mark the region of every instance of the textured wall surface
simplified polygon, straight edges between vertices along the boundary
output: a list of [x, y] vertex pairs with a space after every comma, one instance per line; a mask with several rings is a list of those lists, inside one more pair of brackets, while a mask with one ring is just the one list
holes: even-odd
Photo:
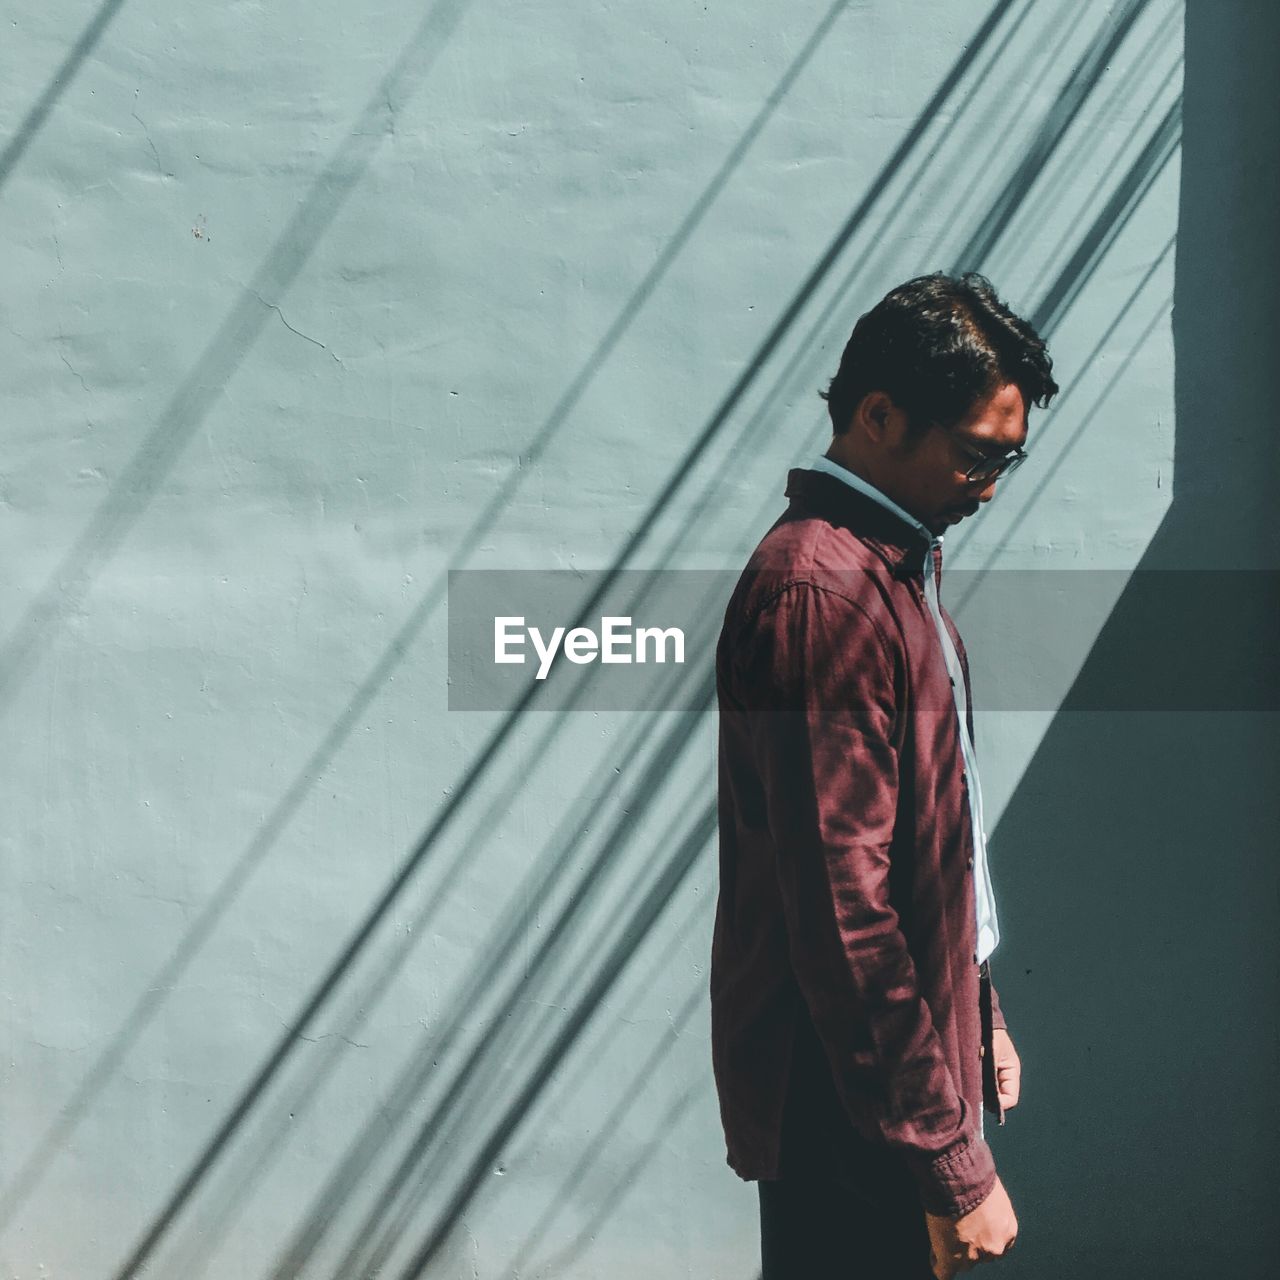
[[[1274, 354], [1275, 196], [1274, 12], [1247, 0], [933, 0], [547, 7], [502, 0], [196, 5], [54, 0], [7, 14], [0, 46], [1, 541], [5, 554], [0, 710], [5, 773], [0, 949], [6, 1051], [0, 1058], [0, 1274], [7, 1280], [400, 1276], [749, 1279], [758, 1269], [754, 1191], [726, 1169], [707, 1047], [706, 968], [714, 894], [714, 723], [696, 670], [690, 713], [448, 712], [445, 573], [451, 568], [735, 567], [781, 509], [785, 470], [826, 447], [824, 386], [854, 319], [897, 280], [933, 268], [981, 269], [1048, 334], [1065, 394], [1031, 423], [1031, 458], [999, 501], [948, 539], [948, 565], [976, 569], [1280, 568], [1266, 477], [1275, 476], [1275, 414], [1259, 375]], [[1010, 1276], [1258, 1276], [1275, 1251], [1266, 1171], [1276, 1088], [1275, 718], [1057, 711], [984, 713], [978, 727], [1006, 938], [994, 963], [1026, 1067], [1025, 1102], [992, 1141], [1024, 1226]], [[1131, 627], [1090, 661], [1140, 662]]]

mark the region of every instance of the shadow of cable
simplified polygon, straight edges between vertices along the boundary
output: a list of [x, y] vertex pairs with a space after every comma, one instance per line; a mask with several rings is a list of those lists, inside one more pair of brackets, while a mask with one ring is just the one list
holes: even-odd
[[1074, 302], [1102, 258], [1127, 225], [1134, 212], [1177, 152], [1181, 136], [1180, 128], [1182, 101], [1180, 95], [1157, 125], [1134, 163], [1116, 187], [1107, 203], [1034, 313], [1032, 323], [1040, 333], [1051, 332]]
[[[948, 205], [959, 213], [967, 210], [975, 199], [984, 204], [988, 203], [981, 194], [990, 188], [992, 169], [999, 165], [1009, 140], [1002, 130], [993, 130], [987, 120], [980, 119], [963, 142], [954, 149], [958, 157], [951, 166], [956, 172], [953, 183], [965, 182], [958, 192], [953, 184], [948, 194]], [[1076, 33], [1079, 21], [1078, 7], [1073, 4], [1063, 4], [1039, 33], [1032, 65], [1027, 66], [1022, 79], [1021, 92], [1007, 118], [1016, 123], [1033, 110], [1036, 97], [1041, 87], [1041, 77], [1053, 74], [1065, 49]], [[951, 225], [945, 225], [934, 238], [920, 261], [926, 263], [940, 262], [952, 231]], [[979, 146], [992, 143], [990, 156], [986, 163], [975, 163]], [[1040, 0], [1031, 0], [1021, 18], [1040, 8]], [[971, 170], [968, 181], [964, 182], [965, 169]], [[1011, 27], [1010, 40], [1015, 32]], [[996, 50], [997, 57], [1004, 51]]]
[[0, 153], [0, 189], [6, 184], [13, 170], [46, 121], [60, 97], [78, 72], [83, 63], [96, 46], [103, 33], [123, 5], [124, 0], [103, 0], [93, 17], [83, 29], [5, 147]]
[[1145, 0], [1127, 0], [1114, 21], [1106, 24], [1092, 40], [1085, 54], [1076, 65], [1062, 93], [1042, 123], [1005, 186], [1005, 193], [995, 204], [974, 234], [957, 256], [951, 274], [979, 268], [988, 258], [1013, 218], [1021, 202], [1059, 145], [1149, 1]]
[[315, 245], [351, 193], [386, 136], [393, 100], [403, 98], [425, 76], [452, 33], [469, 0], [434, 0], [422, 22], [365, 104], [358, 119], [210, 341], [83, 530], [0, 649], [0, 711], [4, 710], [34, 664], [48, 632], [78, 607], [102, 566], [111, 558], [232, 375], [277, 310], [276, 300], [293, 284]]
[[[1119, 121], [1125, 107], [1132, 111], [1137, 98], [1131, 76], [1118, 76], [1106, 100], [1088, 122], [1088, 127], [1079, 129], [1077, 137], [1051, 181], [1046, 181], [1032, 199], [1028, 200], [1001, 240], [1002, 252], [1015, 261], [1031, 241], [1040, 235], [1046, 218], [1061, 198], [1074, 196], [1080, 184], [1093, 176], [1099, 138], [1106, 138]], [[1180, 6], [1171, 5], [1129, 64], [1141, 70], [1167, 64], [1167, 69], [1151, 95], [1153, 107], [1143, 111], [1143, 117], [1158, 109], [1166, 91], [1182, 73]], [[1075, 201], [1084, 211], [1092, 207], [1095, 200], [1112, 187], [1112, 174], [1123, 158], [1123, 149], [1117, 149], [1097, 176], [1088, 195]]]
[[[1072, 256], [1034, 310], [1032, 322], [1043, 337], [1051, 337], [1111, 247], [1178, 150], [1181, 137], [1182, 99], [1180, 95], [1158, 124], [1094, 222], [1082, 236]], [[1111, 379], [1103, 394], [1083, 417], [1023, 503], [1007, 531], [1018, 529], [1086, 430], [1096, 409], [1121, 378], [1133, 351]], [[1073, 371], [1076, 383], [1098, 357], [1175, 243], [1170, 239], [1152, 261], [1079, 370]], [[963, 610], [995, 564], [999, 551], [993, 551], [968, 583], [955, 611]], [[1049, 421], [1062, 421], [1062, 408], [1073, 390], [1069, 385]], [[962, 549], [973, 535], [972, 528], [960, 536], [956, 550]], [[1150, 331], [1148, 327], [1134, 350], [1138, 350]]]
[[[542, 1007], [536, 998], [573, 933], [572, 923], [588, 913], [622, 872], [621, 857], [632, 842], [670, 767], [698, 722], [698, 714], [683, 713], [643, 764], [641, 750], [648, 728], [634, 723], [612, 754], [602, 757], [571, 808], [560, 816], [521, 884], [511, 893], [512, 905], [495, 922], [447, 1011], [410, 1055], [410, 1064], [377, 1106], [377, 1120], [347, 1148], [286, 1250], [279, 1275], [295, 1275], [330, 1231], [345, 1200], [387, 1148], [381, 1125], [402, 1123], [433, 1078], [449, 1074], [440, 1064], [462, 1043], [467, 1026], [493, 992], [501, 990], [512, 962], [512, 942], [530, 934], [531, 923], [537, 920], [545, 941], [532, 958], [520, 958], [521, 972], [503, 1004], [499, 1028], [504, 1036], [519, 1035], [530, 1016], [525, 1006]], [[371, 980], [360, 985], [349, 1001], [350, 1011], [328, 1035], [325, 1047], [303, 1078], [274, 1104], [275, 1121], [261, 1124], [250, 1140], [251, 1153], [238, 1157], [230, 1191], [221, 1205], [201, 1216], [199, 1236], [219, 1238], [261, 1177], [280, 1154], [294, 1125], [375, 1007], [381, 995], [444, 904], [446, 886], [455, 874], [473, 863], [501, 804], [510, 805], [510, 791], [498, 788], [503, 794], [476, 825], [476, 833], [457, 851], [442, 881]], [[593, 859], [579, 867], [591, 828], [599, 823], [610, 800], [622, 811]], [[464, 1082], [469, 1087], [481, 1078], [478, 1066], [493, 1037], [487, 1035], [473, 1052]], [[570, 897], [548, 930], [541, 917], [557, 895]], [[560, 727], [555, 720], [529, 758], [538, 759]], [[195, 1277], [200, 1267], [196, 1256], [183, 1262], [182, 1274]], [[622, 769], [639, 763], [638, 777], [623, 782]], [[676, 671], [672, 683], [691, 683], [689, 669]], [[709, 612], [703, 626], [709, 631], [715, 620]], [[514, 778], [513, 788], [527, 780]]]
[[[982, 238], [998, 213], [1012, 220], [1029, 198], [1054, 153], [1067, 135], [1071, 120], [1064, 117], [1065, 94], [1055, 104], [1039, 128], [1032, 148], [1038, 160], [1035, 165], [1019, 164], [984, 214], [968, 243], [975, 244]], [[1160, 172], [1134, 165], [1120, 186], [1126, 196], [1112, 201], [1120, 210], [1104, 210], [1085, 241], [1091, 245], [1089, 253], [1077, 252], [1083, 260], [1071, 263], [1057, 279], [1057, 290], [1087, 278]], [[874, 239], [855, 260], [792, 355], [778, 385], [779, 389], [807, 363], [817, 364], [813, 353], [821, 350], [821, 340], [868, 267], [876, 248]], [[1089, 94], [1097, 86], [1106, 67], [1099, 60], [1099, 51], [1115, 51], [1124, 38], [1107, 24], [1093, 39], [1089, 52], [1074, 69], [1068, 81], [1071, 92], [1067, 110], [1073, 120]], [[775, 393], [757, 409], [751, 428], [764, 421], [778, 397]], [[956, 125], [958, 117], [951, 120], [930, 151], [940, 148]], [[927, 161], [918, 169], [911, 185], [924, 184]], [[900, 210], [890, 210], [880, 224], [886, 230]], [[986, 261], [974, 261], [969, 269], [990, 270]], [[930, 270], [928, 259], [917, 262], [916, 270]], [[1136, 173], [1142, 186], [1135, 192], [1132, 179]], [[1124, 23], [1124, 35], [1132, 28], [1132, 22]], [[1018, 25], [1026, 15], [1025, 10], [1018, 18]], [[931, 255], [941, 242], [935, 240]]]
[[[598, 1233], [629, 1191], [635, 1187], [640, 1175], [669, 1139], [670, 1132], [691, 1107], [701, 1090], [700, 1086], [690, 1085], [682, 1091], [659, 1119], [653, 1137], [613, 1181], [613, 1186], [571, 1241], [527, 1273], [531, 1280], [540, 1274], [554, 1275], [562, 1272], [583, 1256], [594, 1242]], [[512, 1269], [508, 1274], [515, 1277], [518, 1273]]]
[[[564, 1180], [550, 1198], [546, 1210], [517, 1246], [510, 1261], [501, 1271], [504, 1280], [520, 1280], [520, 1270], [531, 1266], [530, 1260], [562, 1211], [587, 1184], [590, 1176], [614, 1137], [615, 1133], [644, 1091], [707, 995], [700, 985], [691, 994], [671, 1020], [671, 1024], [635, 1073], [619, 1090], [619, 1100], [600, 1124], [597, 1136], [589, 1143]], [[571, 1245], [556, 1253], [540, 1266], [533, 1265], [533, 1272], [568, 1265], [585, 1239], [601, 1226], [627, 1186], [638, 1174], [642, 1165], [636, 1165], [619, 1181], [614, 1193], [594, 1211], [588, 1224]], [[573, 1082], [565, 1082], [564, 1093], [571, 1096], [575, 1091]], [[694, 918], [706, 914], [704, 903]]]
[[[639, 903], [625, 931], [610, 950], [563, 1025], [526, 1078], [520, 1091], [509, 1101], [477, 1150], [473, 1148], [465, 1173], [408, 1264], [398, 1273], [404, 1277], [419, 1276], [437, 1255], [484, 1178], [493, 1159], [499, 1153], [619, 975], [625, 963], [651, 928], [699, 856], [710, 847], [716, 828], [715, 806], [709, 804], [688, 824], [685, 835], [674, 841], [674, 849], [657, 881]], [[359, 1274], [340, 1265], [334, 1277], [374, 1277], [408, 1226], [417, 1206], [416, 1197], [438, 1171], [429, 1164], [412, 1187], [400, 1213], [368, 1252]]]

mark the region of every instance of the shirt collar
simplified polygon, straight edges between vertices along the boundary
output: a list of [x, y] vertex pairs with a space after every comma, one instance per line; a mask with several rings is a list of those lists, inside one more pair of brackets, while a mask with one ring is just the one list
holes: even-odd
[[927, 527], [867, 480], [823, 454], [813, 462], [810, 469], [832, 475], [857, 491], [871, 498], [917, 531], [929, 542], [941, 542], [941, 535], [934, 535]]
[[936, 573], [941, 567], [941, 535], [934, 535], [926, 527], [866, 480], [823, 456], [810, 469], [794, 468], [788, 472], [785, 496], [853, 531], [877, 552], [896, 573], [920, 573], [931, 560]]

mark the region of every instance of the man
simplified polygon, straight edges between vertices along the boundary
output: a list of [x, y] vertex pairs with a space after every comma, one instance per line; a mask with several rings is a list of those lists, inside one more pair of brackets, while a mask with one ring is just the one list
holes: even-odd
[[937, 274], [902, 284], [858, 321], [827, 393], [834, 438], [824, 457], [788, 476], [790, 505], [755, 549], [728, 605], [718, 647], [720, 881], [711, 970], [713, 1060], [731, 1168], [759, 1184], [763, 1280], [948, 1278], [1012, 1247], [1018, 1224], [983, 1135], [983, 1106], [998, 1118], [1018, 1100], [1020, 1068], [990, 978], [987, 957], [1000, 936], [986, 854], [965, 648], [939, 598], [942, 531], [978, 510], [1023, 457], [1029, 407], [1046, 405], [1057, 390], [1043, 341], [1002, 303], [984, 277]]

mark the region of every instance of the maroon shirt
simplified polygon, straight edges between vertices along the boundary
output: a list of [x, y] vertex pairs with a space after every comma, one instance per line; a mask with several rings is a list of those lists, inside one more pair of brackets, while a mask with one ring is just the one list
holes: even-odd
[[[745, 1179], [776, 1179], [782, 1171], [784, 1115], [796, 1114], [796, 1094], [830, 1090], [853, 1137], [907, 1169], [924, 1208], [939, 1214], [963, 1215], [987, 1197], [996, 1177], [992, 1155], [978, 1128], [982, 1105], [1000, 1117], [990, 1048], [992, 1027], [1005, 1025], [985, 971], [976, 964], [973, 844], [956, 709], [937, 632], [923, 594], [924, 537], [878, 503], [823, 472], [795, 469], [787, 477], [791, 505], [755, 549], [729, 602], [718, 646], [720, 883], [711, 966], [713, 1061], [730, 1166]], [[829, 1079], [806, 1077], [804, 1042], [819, 1043]], [[964, 646], [944, 609], [945, 620], [969, 680]]]

